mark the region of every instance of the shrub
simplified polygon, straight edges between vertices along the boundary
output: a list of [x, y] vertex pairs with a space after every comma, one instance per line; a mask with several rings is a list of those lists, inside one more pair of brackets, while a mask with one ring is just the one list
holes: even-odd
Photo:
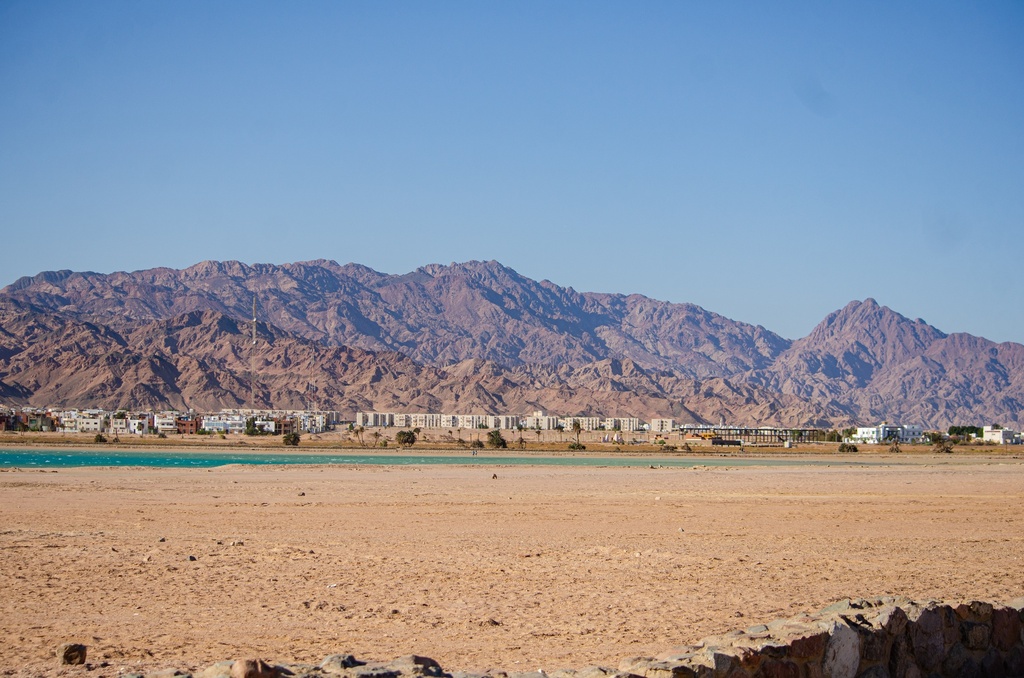
[[300, 442], [300, 434], [296, 432], [285, 434], [283, 436], [283, 444], [286, 446], [298, 446]]
[[469, 444], [470, 448], [475, 449], [481, 449], [484, 447], [484, 443], [482, 441], [478, 440], [474, 440]]
[[568, 450], [580, 450], [578, 451], [586, 450], [586, 446], [583, 444], [575, 442], [571, 442], [568, 446]]
[[856, 445], [844, 442], [839, 445], [838, 450], [839, 453], [854, 453], [858, 451]]
[[94, 437], [94, 442], [97, 443], [104, 443], [108, 442], [106, 437], [101, 433], [97, 433]]
[[405, 430], [397, 431], [395, 438], [397, 444], [408, 447], [414, 445], [417, 439], [415, 431]]

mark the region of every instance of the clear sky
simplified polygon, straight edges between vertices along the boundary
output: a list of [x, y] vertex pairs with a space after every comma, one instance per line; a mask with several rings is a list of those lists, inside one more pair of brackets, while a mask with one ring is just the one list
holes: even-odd
[[683, 2], [145, 2], [0, 1], [0, 286], [43, 270], [132, 270], [157, 266], [184, 267], [205, 259], [282, 263], [323, 257], [400, 274], [428, 264], [494, 258], [526, 275], [587, 291], [635, 293], [703, 307], [796, 338], [852, 299], [871, 298], [947, 332], [966, 331], [1000, 341], [1024, 341], [1024, 2], [785, 3]]

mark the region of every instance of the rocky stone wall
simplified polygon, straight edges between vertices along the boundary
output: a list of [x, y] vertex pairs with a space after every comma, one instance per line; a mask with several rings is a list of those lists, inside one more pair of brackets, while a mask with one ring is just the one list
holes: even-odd
[[[432, 659], [412, 655], [385, 662], [366, 663], [346, 654], [331, 655], [318, 665], [276, 664], [257, 659], [219, 662], [193, 674], [170, 668], [147, 678], [167, 678], [191, 675], [195, 678], [282, 678], [294, 675], [315, 678], [535, 678], [681, 678], [698, 677], [731, 678], [899, 678], [970, 677], [1024, 678], [1024, 597], [1003, 605], [977, 601], [964, 603], [920, 602], [891, 598], [865, 600], [845, 600], [817, 612], [704, 639], [696, 645], [678, 647], [658, 657], [636, 657], [623, 660], [617, 668], [596, 667], [515, 673], [495, 672], [480, 674], [446, 670]], [[85, 647], [75, 646], [81, 653], [72, 653], [76, 663], [85, 662]], [[68, 646], [62, 646], [57, 656], [68, 656]]]

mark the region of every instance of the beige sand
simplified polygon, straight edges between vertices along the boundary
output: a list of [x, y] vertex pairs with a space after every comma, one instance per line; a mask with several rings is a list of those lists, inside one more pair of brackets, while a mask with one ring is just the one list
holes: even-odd
[[706, 635], [818, 608], [840, 598], [889, 594], [913, 597], [1006, 599], [1024, 594], [1024, 466], [1020, 460], [930, 458], [896, 466], [698, 469], [503, 467], [224, 467], [207, 471], [90, 469], [0, 472], [0, 668], [25, 673], [54, 673], [53, 649], [62, 641], [87, 643], [90, 663], [111, 665], [88, 675], [113, 675], [127, 667], [194, 667], [245, 656], [310, 662], [342, 650], [372, 660], [413, 653], [434, 657], [449, 669], [530, 669], [617, 663], [624, 656], [653, 654]]

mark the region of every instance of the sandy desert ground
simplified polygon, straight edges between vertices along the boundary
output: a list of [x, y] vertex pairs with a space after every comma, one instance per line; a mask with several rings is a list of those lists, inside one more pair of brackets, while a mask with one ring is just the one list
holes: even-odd
[[410, 652], [433, 657], [449, 670], [522, 669], [616, 665], [622, 657], [657, 653], [701, 637], [822, 607], [840, 598], [894, 595], [923, 598], [1003, 600], [1024, 595], [1024, 462], [1018, 459], [874, 458], [873, 465], [723, 468], [423, 467], [221, 467], [209, 470], [107, 469], [23, 470], [0, 472], [0, 671], [25, 675], [55, 673], [54, 648], [63, 641], [86, 643], [95, 675], [115, 675], [130, 668], [201, 667], [218, 660], [257, 656], [275, 660], [316, 661], [333, 652], [350, 652], [363, 659], [387, 659]]

